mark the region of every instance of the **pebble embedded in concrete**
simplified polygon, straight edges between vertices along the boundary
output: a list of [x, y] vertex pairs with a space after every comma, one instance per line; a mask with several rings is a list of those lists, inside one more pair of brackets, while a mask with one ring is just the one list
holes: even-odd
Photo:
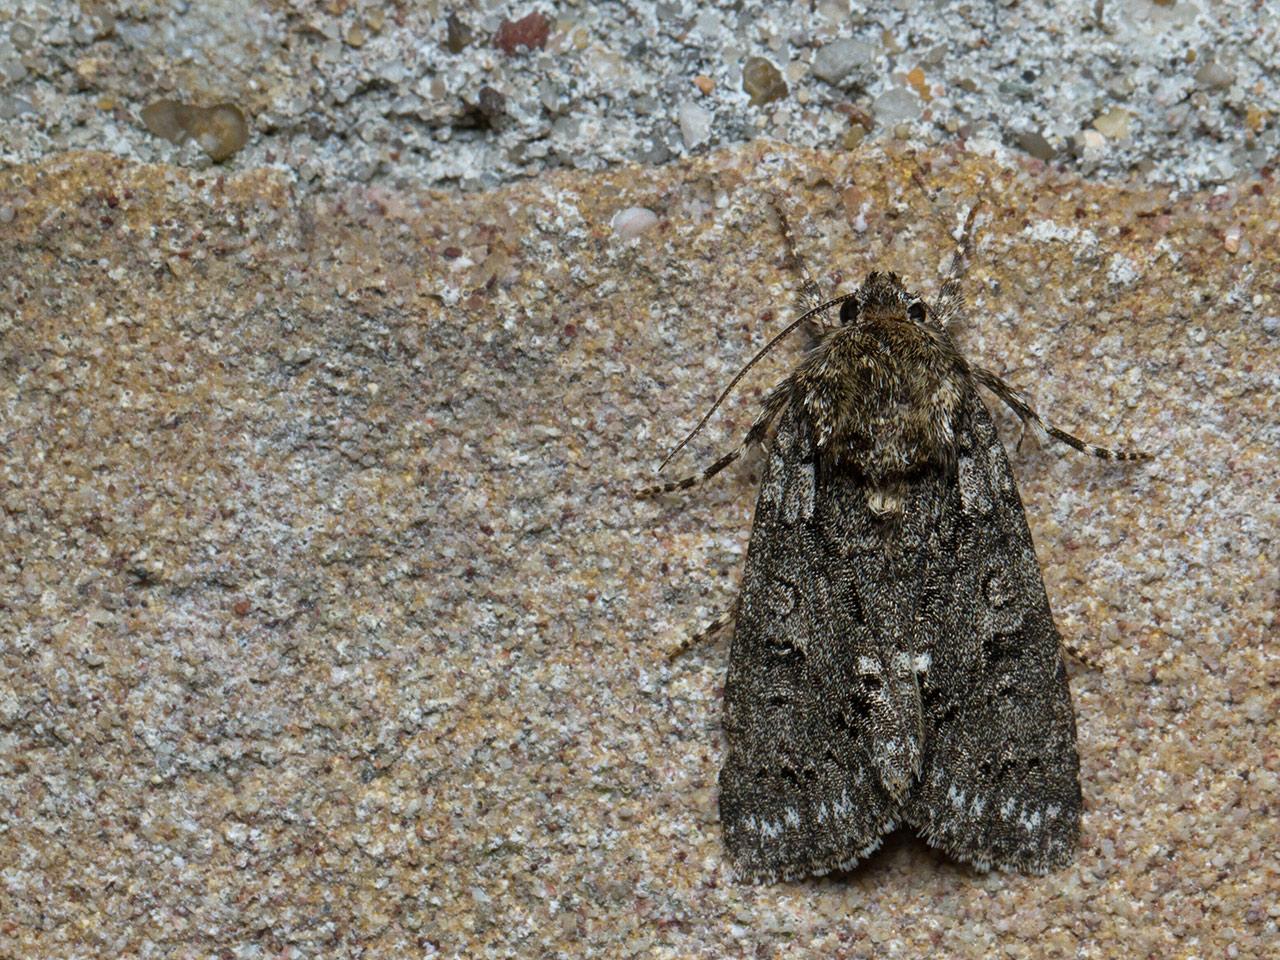
[[686, 100], [679, 105], [678, 112], [678, 120], [682, 138], [687, 150], [695, 149], [708, 141], [713, 117], [709, 111], [693, 102]]

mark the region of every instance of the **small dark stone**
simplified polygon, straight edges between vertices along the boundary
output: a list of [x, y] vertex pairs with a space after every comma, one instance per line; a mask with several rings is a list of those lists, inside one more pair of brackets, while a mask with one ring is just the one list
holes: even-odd
[[1041, 133], [1034, 131], [1016, 134], [1015, 141], [1017, 147], [1032, 156], [1043, 161], [1047, 162], [1053, 159], [1057, 151]]
[[750, 95], [752, 105], [760, 106], [788, 95], [788, 88], [778, 68], [766, 59], [759, 57], [751, 57], [743, 65], [742, 82], [743, 90]]
[[245, 116], [237, 105], [225, 103], [206, 108], [166, 99], [154, 102], [142, 110], [141, 117], [144, 124], [152, 134], [178, 144], [193, 137], [210, 158], [218, 162], [228, 159], [241, 149], [247, 142], [249, 131]]
[[456, 54], [461, 52], [474, 41], [474, 34], [466, 24], [454, 13], [450, 13], [446, 22], [446, 33], [445, 46], [452, 53]]
[[493, 87], [485, 85], [481, 88], [478, 96], [477, 109], [488, 121], [491, 126], [505, 114], [505, 96]]
[[176, 144], [182, 142], [189, 134], [189, 120], [190, 108], [177, 100], [163, 99], [150, 104], [141, 111], [141, 118], [148, 131], [157, 136]]
[[487, 130], [496, 129], [506, 114], [505, 106], [506, 98], [501, 92], [486, 84], [478, 91], [475, 102], [464, 102], [464, 109], [456, 124], [460, 127]]
[[642, 146], [635, 152], [634, 159], [638, 162], [651, 165], [659, 165], [671, 159], [671, 151], [667, 143], [658, 136], [654, 135], [642, 142]]
[[240, 150], [247, 142], [249, 131], [245, 116], [238, 106], [227, 102], [197, 112], [192, 121], [190, 129], [191, 134], [210, 158], [216, 162], [228, 159]]

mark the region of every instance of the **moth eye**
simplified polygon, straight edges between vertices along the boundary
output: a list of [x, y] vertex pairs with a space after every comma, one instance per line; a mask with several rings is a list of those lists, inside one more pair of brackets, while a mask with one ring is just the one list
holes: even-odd
[[840, 309], [839, 322], [842, 325], [846, 325], [856, 320], [859, 310], [859, 305], [857, 299], [850, 299], [843, 302]]
[[914, 322], [919, 323], [923, 323], [927, 315], [927, 311], [925, 305], [919, 301], [915, 301], [908, 306], [907, 311], [908, 318]]

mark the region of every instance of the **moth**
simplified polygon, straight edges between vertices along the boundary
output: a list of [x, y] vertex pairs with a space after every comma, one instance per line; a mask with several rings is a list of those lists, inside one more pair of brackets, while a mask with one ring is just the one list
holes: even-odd
[[909, 827], [931, 845], [975, 867], [1042, 873], [1069, 863], [1077, 845], [1082, 807], [1076, 729], [1061, 646], [1012, 470], [981, 394], [983, 388], [1013, 409], [1025, 427], [1105, 460], [1137, 460], [1147, 456], [1095, 447], [1049, 424], [1004, 379], [964, 358], [949, 331], [965, 311], [960, 281], [971, 252], [975, 205], [969, 212], [948, 274], [931, 304], [891, 273], [871, 272], [856, 290], [811, 308], [779, 334], [737, 375], [694, 431], [698, 431], [753, 363], [798, 325], [838, 312], [797, 367], [768, 393], [743, 443], [697, 475], [644, 490], [650, 496], [689, 488], [721, 471], [753, 444], [765, 447], [765, 462], [739, 595], [733, 611], [708, 629], [733, 621], [722, 721], [728, 749], [719, 778], [722, 833], [738, 878], [764, 883], [849, 868], [866, 857], [898, 826]]

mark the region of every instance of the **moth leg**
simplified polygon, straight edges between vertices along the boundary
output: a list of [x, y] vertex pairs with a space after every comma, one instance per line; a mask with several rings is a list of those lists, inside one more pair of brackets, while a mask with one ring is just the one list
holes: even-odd
[[765, 401], [765, 406], [740, 445], [719, 458], [707, 467], [699, 474], [695, 474], [676, 480], [643, 488], [635, 493], [638, 499], [649, 499], [672, 492], [690, 489], [710, 479], [734, 462], [751, 446], [762, 442], [767, 435], [770, 424], [780, 407], [779, 398], [785, 399], [786, 394], [778, 390]]
[[1072, 643], [1064, 639], [1060, 641], [1063, 649], [1074, 659], [1083, 665], [1093, 670], [1100, 672], [1104, 670], [1103, 666], [1094, 658], [1077, 647]]
[[807, 312], [824, 302], [821, 287], [812, 277], [799, 253], [792, 228], [778, 197], [774, 195], [770, 200], [771, 206], [779, 222], [787, 253], [789, 266], [798, 272], [801, 278], [801, 287], [798, 295], [801, 305], [802, 312]]
[[706, 625], [702, 629], [689, 634], [677, 644], [667, 649], [665, 656], [668, 661], [674, 660], [688, 651], [719, 632], [736, 621], [736, 604], [724, 611]]
[[739, 458], [747, 448], [747, 441], [744, 442], [712, 463], [699, 474], [693, 474], [680, 479], [650, 486], [638, 490], [635, 495], [639, 499], [651, 499], [668, 493], [690, 489], [712, 478]]
[[978, 382], [985, 386], [1015, 412], [1025, 426], [1029, 426], [1039, 434], [1046, 435], [1083, 453], [1110, 461], [1142, 461], [1152, 459], [1152, 455], [1146, 452], [1114, 450], [1093, 445], [1048, 423], [1034, 410], [1029, 401], [997, 375], [980, 367], [974, 367], [973, 372]]

